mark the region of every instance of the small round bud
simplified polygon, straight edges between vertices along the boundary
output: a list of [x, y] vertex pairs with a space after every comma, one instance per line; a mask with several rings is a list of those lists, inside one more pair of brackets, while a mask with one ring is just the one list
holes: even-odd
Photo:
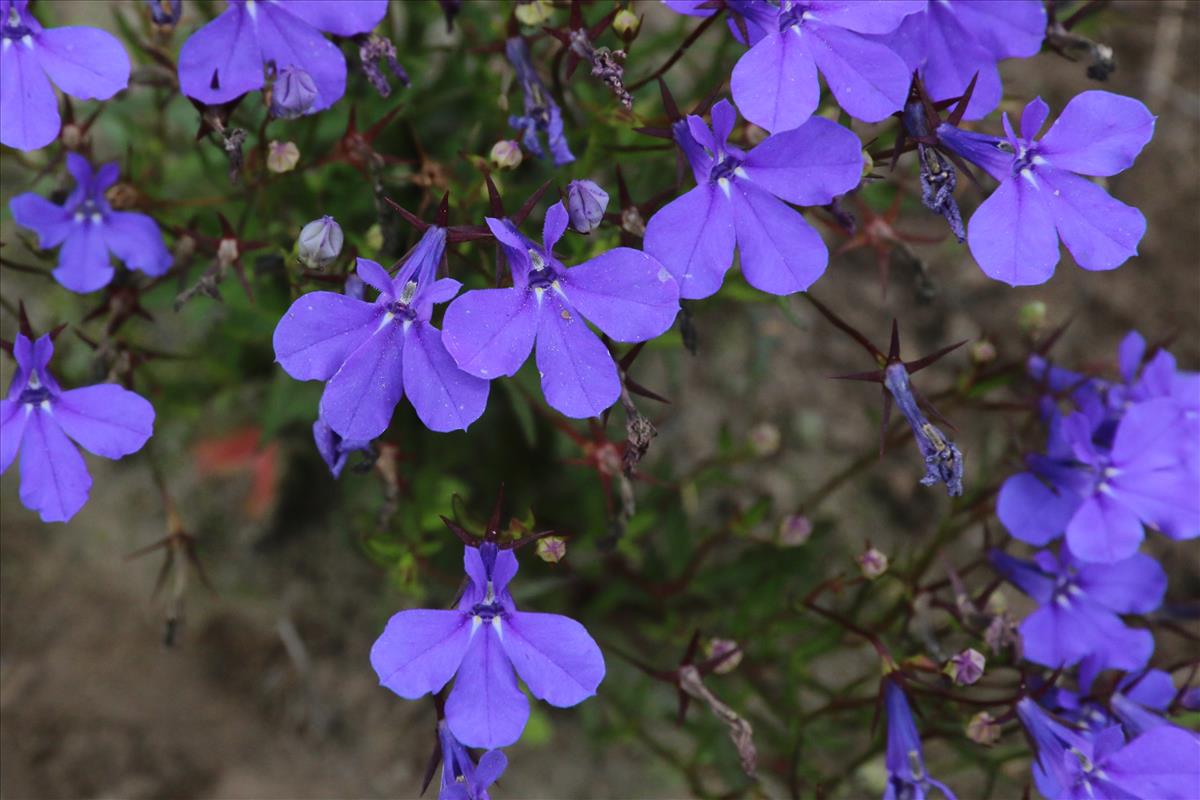
[[272, 117], [283, 119], [293, 119], [304, 114], [313, 106], [318, 94], [316, 85], [309, 73], [297, 67], [289, 65], [280, 70], [274, 84], [271, 96], [270, 112]]
[[537, 556], [547, 563], [557, 563], [565, 557], [566, 553], [566, 541], [563, 537], [555, 536], [547, 536], [537, 540], [536, 551]]
[[321, 269], [336, 260], [342, 249], [344, 239], [342, 229], [331, 216], [326, 215], [305, 225], [302, 229], [297, 241], [297, 254], [300, 261], [309, 268]]
[[997, 352], [994, 344], [988, 340], [983, 339], [975, 342], [970, 346], [970, 357], [972, 362], [977, 365], [982, 365], [994, 361], [997, 356]]
[[540, 26], [549, 19], [554, 8], [549, 0], [520, 0], [514, 10], [514, 14], [520, 23], [529, 26]]
[[784, 517], [780, 522], [777, 539], [778, 544], [783, 547], [794, 547], [802, 545], [808, 541], [813, 531], [813, 526], [809, 518], [801, 514], [792, 514]]
[[240, 249], [236, 238], [223, 238], [218, 242], [217, 253], [217, 259], [219, 264], [226, 267], [236, 262], [240, 254]]
[[301, 154], [296, 145], [290, 141], [285, 142], [271, 141], [268, 146], [267, 163], [268, 170], [274, 173], [283, 173], [293, 170], [298, 163]]
[[736, 641], [728, 639], [714, 638], [709, 639], [705, 646], [706, 659], [713, 659], [725, 656], [712, 670], [715, 674], [727, 674], [735, 670], [742, 660], [743, 654]]
[[875, 165], [873, 158], [867, 149], [865, 147], [862, 151], [862, 169], [861, 176], [865, 177], [873, 171]]
[[781, 432], [777, 426], [769, 422], [762, 422], [753, 426], [748, 433], [748, 443], [755, 456], [766, 457], [778, 452], [781, 442]]
[[887, 556], [876, 548], [870, 547], [855, 559], [863, 575], [870, 580], [876, 579], [887, 571], [889, 564]]
[[369, 252], [378, 252], [383, 249], [384, 241], [381, 225], [375, 222], [367, 231], [364, 237], [364, 244]]
[[1036, 336], [1046, 324], [1047, 308], [1043, 301], [1034, 301], [1022, 307], [1018, 313], [1018, 327], [1020, 331], [1028, 336]]
[[69, 150], [76, 151], [80, 149], [86, 142], [87, 138], [86, 131], [79, 125], [73, 122], [64, 124], [61, 129], [60, 138], [65, 148]]
[[595, 183], [589, 180], [574, 180], [569, 183], [566, 193], [566, 204], [571, 228], [580, 233], [587, 234], [599, 227], [609, 201], [609, 196]]
[[105, 198], [114, 210], [121, 211], [134, 208], [138, 205], [139, 193], [134, 186], [126, 182], [118, 182], [109, 188], [105, 193]]
[[989, 713], [985, 711], [981, 711], [972, 717], [966, 727], [966, 734], [968, 738], [977, 743], [986, 746], [991, 746], [1000, 738], [1000, 727]]
[[752, 123], [747, 123], [744, 127], [744, 133], [747, 143], [754, 146], [760, 143], [769, 137], [770, 133], [765, 129]]
[[971, 647], [952, 657], [946, 664], [943, 671], [959, 685], [971, 685], [978, 681], [983, 675], [986, 663], [985, 656]]
[[501, 140], [493, 145], [490, 152], [490, 160], [497, 169], [514, 169], [522, 163], [523, 154], [518, 143], [513, 140]]
[[623, 37], [627, 37], [636, 33], [640, 27], [641, 21], [637, 14], [627, 8], [622, 8], [614, 17], [612, 23], [612, 27], [617, 34]]

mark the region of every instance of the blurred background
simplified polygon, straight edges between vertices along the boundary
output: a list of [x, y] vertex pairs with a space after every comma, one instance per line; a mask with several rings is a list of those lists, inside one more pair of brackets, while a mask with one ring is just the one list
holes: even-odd
[[[301, 167], [281, 176], [251, 171], [234, 187], [218, 145], [194, 139], [199, 117], [159, 65], [128, 38], [152, 41], [141, 3], [41, 2], [35, 7], [44, 24], [89, 23], [126, 36], [138, 85], [106, 107], [89, 133], [96, 163], [117, 159], [140, 200], [171, 232], [218, 236], [218, 209], [261, 248], [244, 255], [255, 301], [230, 277], [221, 286], [222, 303], [198, 296], [174, 312], [172, 302], [213, 260], [200, 249], [187, 266], [141, 296], [154, 321], [132, 320], [98, 351], [74, 332], [103, 339], [106, 295], [73, 296], [42, 275], [2, 270], [0, 337], [16, 335], [15, 302], [23, 300], [38, 331], [66, 322], [53, 366], [65, 387], [99, 381], [135, 358], [135, 387], [155, 404], [159, 421], [148, 449], [117, 463], [87, 457], [95, 481], [90, 502], [68, 525], [43, 525], [19, 503], [15, 467], [0, 482], [0, 794], [5, 797], [238, 798], [416, 797], [434, 740], [433, 703], [404, 701], [378, 686], [366, 654], [392, 612], [448, 604], [458, 587], [461, 549], [437, 518], [443, 513], [479, 531], [502, 482], [520, 525], [570, 533], [565, 561], [553, 565], [524, 550], [515, 596], [522, 607], [572, 614], [604, 647], [609, 671], [598, 697], [565, 712], [539, 704], [494, 795], [511, 798], [749, 796], [876, 796], [883, 792], [881, 733], [870, 734], [871, 709], [809, 721], [805, 714], [832, 698], [871, 695], [879, 664], [871, 649], [794, 606], [821, 579], [857, 570], [852, 558], [870, 543], [906, 564], [940, 543], [931, 578], [980, 551], [982, 526], [957, 526], [944, 493], [917, 485], [924, 468], [910, 440], [878, 459], [879, 389], [825, 377], [870, 368], [866, 355], [797, 297], [780, 301], [753, 292], [732, 272], [721, 294], [688, 307], [697, 352], [687, 352], [678, 327], [647, 347], [634, 366], [635, 379], [672, 402], [637, 401], [659, 431], [635, 481], [624, 489], [610, 467], [625, 421], [617, 409], [604, 432], [545, 410], [531, 363], [517, 379], [493, 383], [488, 412], [468, 433], [429, 434], [402, 403], [375, 464], [331, 480], [310, 439], [320, 385], [294, 382], [272, 362], [272, 327], [302, 284], [290, 249], [302, 223], [329, 213], [346, 229], [347, 250], [390, 264], [417, 238], [376, 200], [380, 193], [429, 218], [442, 191], [451, 191], [451, 224], [479, 224], [488, 206], [476, 161], [511, 132], [505, 118], [521, 101], [501, 50], [509, 4], [468, 1], [450, 33], [435, 2], [394, 3], [386, 23], [414, 85], [379, 99], [352, 63], [346, 98], [329, 112], [255, 133], [264, 112], [252, 94], [233, 117], [252, 132], [247, 149], [278, 138], [299, 144]], [[1066, 252], [1049, 284], [1017, 289], [988, 280], [953, 237], [893, 258], [885, 295], [870, 248], [837, 255], [812, 293], [883, 346], [897, 317], [906, 359], [964, 338], [972, 342], [914, 380], [926, 396], [953, 389], [988, 362], [1022, 358], [1032, 336], [1072, 321], [1052, 353], [1065, 366], [1112, 371], [1118, 342], [1131, 328], [1170, 346], [1184, 369], [1200, 365], [1200, 4], [1116, 0], [1079, 30], [1113, 48], [1118, 69], [1101, 88], [1141, 98], [1158, 117], [1156, 135], [1131, 169], [1107, 181], [1112, 195], [1141, 209], [1150, 223], [1138, 257], [1108, 274], [1080, 271]], [[596, 179], [619, 205], [614, 165], [619, 164], [635, 202], [649, 200], [675, 185], [674, 154], [630, 129], [665, 118], [653, 84], [636, 92], [633, 123], [582, 70], [567, 85], [567, 137], [580, 160], [559, 170], [534, 158], [497, 178], [510, 213], [544, 180]], [[737, 668], [706, 685], [753, 723], [763, 779], [757, 787], [742, 775], [724, 726], [698, 703], [677, 727], [674, 688], [649, 677], [622, 653], [662, 670], [675, 667], [694, 631], [739, 642], [746, 651]], [[967, 797], [1018, 797], [1028, 775], [1027, 751], [1016, 734], [986, 754], [966, 752], [964, 716], [926, 715], [932, 773]], [[942, 407], [967, 458], [968, 498], [1016, 470], [1017, 417], [954, 400]], [[1040, 94], [1056, 114], [1075, 93], [1096, 87], [1079, 64], [1048, 51], [1001, 66], [1010, 114]], [[7, 259], [48, 268], [13, 223], [7, 202], [18, 192], [64, 189], [51, 149], [30, 155], [3, 151], [0, 233]], [[690, 108], [720, 84], [741, 51], [721, 24], [704, 33], [667, 77], [680, 108]], [[632, 80], [656, 69], [697, 23], [650, 2], [633, 4], [645, 18], [625, 67]], [[922, 210], [911, 156], [890, 180], [859, 194], [880, 215], [903, 186], [898, 228], [917, 236], [944, 236], [944, 223]], [[354, 111], [362, 130], [399, 108], [372, 146], [395, 161], [365, 174], [348, 163], [326, 163]], [[164, 550], [129, 558], [168, 534], [167, 504], [155, 481], [155, 464], [213, 590], [182, 556], [163, 574]], [[1149, 544], [1171, 572], [1168, 605], [1200, 597], [1198, 562], [1160, 537]], [[450, 270], [479, 286], [496, 258], [491, 247], [468, 246], [451, 253]], [[569, 265], [618, 243], [613, 227], [563, 241]], [[186, 2], [182, 23], [160, 47], [168, 53], [224, 5]], [[902, 586], [882, 581], [853, 608], [886, 607], [902, 598]], [[798, 546], [779, 530], [796, 513], [813, 523], [812, 537]], [[533, 45], [534, 60], [548, 77], [558, 45], [542, 36]], [[964, 216], [981, 200], [979, 190], [960, 180]], [[552, 188], [525, 228], [533, 234], [558, 189]], [[1184, 656], [1176, 641], [1158, 643], [1164, 664]], [[893, 127], [853, 125], [864, 142]], [[603, 1], [586, 8], [589, 21], [608, 11]], [[844, 239], [824, 224], [831, 250]], [[998, 114], [978, 127], [999, 132]], [[834, 479], [857, 462], [854, 480]], [[1025, 310], [1040, 301], [1045, 321]], [[79, 117], [99, 106], [76, 102]]]

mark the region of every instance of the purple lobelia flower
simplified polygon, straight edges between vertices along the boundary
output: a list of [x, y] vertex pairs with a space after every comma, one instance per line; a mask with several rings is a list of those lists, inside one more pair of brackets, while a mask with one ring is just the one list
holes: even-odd
[[643, 342], [667, 331], [679, 310], [678, 287], [666, 268], [650, 255], [627, 247], [617, 247], [577, 266], [567, 269], [552, 251], [568, 226], [568, 212], [560, 201], [546, 211], [542, 247], [523, 236], [509, 220], [488, 217], [486, 221], [503, 248], [512, 273], [513, 287], [467, 291], [449, 306], [444, 321], [446, 348], [460, 367], [472, 375], [488, 379], [514, 375], [525, 362], [536, 340], [536, 361], [547, 403], [565, 415], [577, 418], [597, 416], [615, 403], [622, 390], [617, 368], [607, 348], [587, 325], [587, 320], [618, 342]]
[[1178, 404], [1170, 398], [1159, 398], [1129, 406], [1112, 433], [1105, 434], [1104, 417], [1079, 411], [1052, 423], [1047, 455], [1029, 457], [1030, 470], [1010, 477], [1002, 487], [997, 502], [997, 514], [1012, 536], [1035, 545], [1045, 545], [1064, 533], [1073, 556], [1091, 562], [1117, 562], [1135, 553], [1144, 536], [1144, 523], [1177, 540], [1200, 536], [1200, 500], [1193, 454], [1196, 445], [1188, 440]]
[[[799, 128], [770, 136], [747, 153], [726, 143], [736, 121], [736, 113], [729, 101], [721, 101], [712, 108], [712, 130], [697, 115], [687, 117], [687, 135], [691, 142], [682, 146], [695, 174], [697, 186], [660, 209], [647, 224], [644, 247], [677, 278], [682, 298], [699, 299], [716, 293], [732, 261], [735, 242], [740, 253], [742, 271], [751, 286], [773, 294], [784, 295], [804, 290], [824, 273], [829, 253], [819, 234], [789, 205], [824, 205], [858, 185], [862, 172], [861, 143], [851, 131], [825, 119], [814, 118]], [[673, 132], [677, 139], [685, 134], [677, 122]]]
[[1172, 726], [1157, 727], [1127, 742], [1118, 725], [1094, 732], [1076, 730], [1057, 721], [1028, 696], [1017, 703], [1017, 712], [1037, 752], [1033, 772], [1038, 789], [1048, 800], [1094, 800], [1098, 798], [1154, 798], [1158, 800], [1192, 800], [1200, 787], [1200, 739]]
[[0, 0], [0, 108], [0, 143], [22, 150], [36, 150], [52, 142], [58, 135], [61, 125], [57, 99], [51, 82], [66, 94], [81, 99], [107, 99], [127, 87], [131, 68], [129, 59], [119, 41], [109, 33], [92, 27], [73, 26], [44, 29], [28, 10], [28, 0]]
[[320, 403], [320, 415], [336, 433], [348, 441], [368, 441], [385, 432], [397, 404], [406, 394], [422, 422], [433, 431], [464, 430], [482, 414], [488, 397], [488, 383], [461, 371], [447, 353], [441, 332], [430, 323], [433, 306], [453, 298], [462, 284], [450, 278], [434, 279], [444, 252], [447, 229], [430, 225], [394, 279], [378, 263], [360, 258], [357, 262], [358, 277], [380, 292], [374, 303], [331, 292], [311, 292], [296, 300], [280, 321], [273, 336], [276, 356], [283, 369], [296, 379], [328, 381]]
[[18, 365], [6, 399], [0, 401], [0, 472], [6, 471], [20, 452], [20, 500], [26, 507], [39, 513], [44, 522], [68, 521], [86, 504], [92, 481], [76, 444], [95, 454], [115, 460], [139, 450], [151, 436], [155, 416], [152, 405], [142, 397], [115, 384], [101, 384], [64, 391], [46, 368], [55, 348], [48, 334], [34, 341], [18, 333], [12, 350]]
[[191, 35], [180, 50], [178, 65], [180, 87], [185, 95], [207, 105], [223, 104], [263, 86], [267, 65], [273, 63], [276, 74], [283, 75], [288, 68], [306, 73], [317, 95], [302, 113], [314, 113], [330, 107], [344, 95], [347, 67], [342, 51], [322, 34], [349, 36], [368, 32], [378, 24], [387, 12], [387, 0], [343, 0], [333, 3], [322, 0], [230, 0], [226, 11]]
[[1174, 700], [1177, 692], [1170, 675], [1163, 670], [1151, 669], [1140, 675], [1128, 675], [1119, 682], [1117, 691], [1112, 694], [1110, 701], [1111, 708], [1130, 736], [1136, 736], [1158, 727], [1172, 724], [1162, 716]]
[[1021, 117], [1019, 137], [1005, 114], [1006, 139], [962, 131], [944, 122], [935, 132], [941, 145], [981, 167], [1001, 184], [978, 208], [968, 224], [968, 246], [985, 274], [1015, 286], [1040, 284], [1050, 279], [1058, 262], [1060, 237], [1081, 268], [1092, 270], [1113, 270], [1134, 255], [1147, 225], [1140, 211], [1118, 201], [1082, 175], [1112, 176], [1128, 168], [1153, 134], [1156, 119], [1140, 101], [1102, 91], [1086, 91], [1073, 98], [1043, 137], [1037, 138], [1050, 109], [1039, 97], [1028, 104]]
[[522, 132], [522, 143], [529, 152], [538, 157], [544, 157], [544, 151], [539, 136], [545, 134], [555, 166], [561, 166], [575, 160], [566, 140], [561, 110], [549, 93], [533, 66], [528, 46], [521, 36], [513, 36], [506, 41], [505, 52], [515, 71], [523, 93], [523, 114], [510, 116], [509, 125]]
[[937, 789], [944, 797], [955, 800], [955, 796], [948, 787], [928, 775], [925, 766], [920, 738], [908, 702], [902, 689], [894, 680], [885, 680], [884, 699], [887, 717], [887, 732], [886, 763], [888, 774], [888, 782], [882, 800], [925, 800], [932, 789]]
[[1040, 607], [1024, 620], [1020, 627], [1024, 655], [1028, 660], [1051, 667], [1071, 666], [1084, 661], [1084, 672], [1093, 675], [1104, 668], [1136, 670], [1144, 667], [1155, 647], [1150, 631], [1128, 628], [1117, 615], [1130, 613], [1145, 614], [1156, 609], [1161, 603], [1167, 584], [1165, 572], [1155, 560], [1141, 553], [1113, 564], [1090, 564], [1079, 561], [1064, 549], [1058, 555], [1041, 550], [1029, 562], [994, 550], [989, 556], [997, 571], [1037, 602]]
[[876, 37], [903, 58], [910, 73], [918, 72], [931, 98], [940, 101], [958, 97], [972, 80], [976, 80], [975, 90], [965, 110], [965, 119], [980, 119], [994, 109], [1001, 99], [1002, 89], [997, 62], [1007, 58], [1032, 56], [1038, 53], [1045, 35], [1047, 16], [1043, 0], [939, 0], [930, 3], [920, 12], [905, 16], [895, 31]]
[[76, 186], [63, 205], [59, 206], [36, 194], [25, 193], [10, 200], [10, 208], [17, 223], [38, 233], [39, 247], [48, 248], [61, 245], [58, 266], [52, 273], [58, 282], [72, 291], [83, 293], [95, 291], [109, 284], [115, 274], [110, 262], [110, 254], [114, 255], [128, 267], [155, 276], [165, 273], [172, 265], [172, 257], [167, 249], [158, 226], [152, 218], [142, 213], [112, 210], [104, 193], [119, 177], [119, 166], [114, 162], [103, 165], [94, 172], [87, 159], [78, 154], [69, 152], [66, 157], [68, 170], [75, 179]]
[[445, 717], [450, 733], [465, 746], [489, 748], [508, 746], [519, 739], [529, 715], [528, 700], [518, 687], [514, 668], [534, 696], [558, 707], [574, 706], [594, 694], [606, 671], [602, 653], [582, 625], [563, 615], [517, 611], [507, 587], [519, 567], [514, 553], [487, 540], [478, 547], [465, 547], [464, 564], [469, 582], [455, 610], [406, 610], [393, 616], [371, 650], [371, 661], [383, 685], [408, 700], [439, 691], [457, 674], [456, 682], [445, 704]]
[[878, 122], [904, 106], [912, 73], [902, 58], [889, 47], [863, 34], [885, 34], [895, 29], [906, 16], [925, 9], [925, 0], [782, 0], [775, 11], [775, 20], [765, 26], [765, 33], [736, 64], [731, 77], [731, 92], [744, 118], [772, 132], [791, 130], [806, 122], [818, 106], [820, 91], [816, 74], [819, 68], [839, 105], [853, 117], [869, 122]]
[[482, 754], [477, 765], [471, 758], [465, 747], [450, 732], [448, 724], [443, 720], [438, 725], [439, 746], [443, 765], [438, 800], [489, 800], [488, 788], [497, 780], [507, 767], [507, 758], [500, 750], [490, 750]]

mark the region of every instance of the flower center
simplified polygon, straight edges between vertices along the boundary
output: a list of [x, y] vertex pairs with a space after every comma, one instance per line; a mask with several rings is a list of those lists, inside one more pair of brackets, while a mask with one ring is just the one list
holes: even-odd
[[19, 396], [18, 403], [22, 405], [26, 405], [39, 406], [51, 399], [51, 392], [47, 387], [38, 385], [31, 385], [23, 390]]
[[400, 297], [388, 305], [388, 312], [395, 317], [410, 321], [416, 319], [416, 310], [411, 306], [412, 302], [415, 297], [418, 285], [415, 281], [408, 281], [405, 285], [401, 293]]
[[493, 601], [491, 602], [484, 602], [475, 604], [472, 608], [470, 613], [484, 623], [490, 623], [494, 618], [498, 617], [503, 618], [504, 614], [503, 607], [497, 602]]
[[717, 182], [723, 179], [731, 179], [741, 166], [741, 160], [728, 154], [723, 154], [719, 158], [713, 165], [711, 169], [709, 178], [711, 182]]
[[20, 39], [33, 33], [30, 28], [24, 24], [16, 7], [14, 5], [10, 10], [8, 18], [4, 23], [3, 28], [0, 28], [0, 37], [12, 39]]

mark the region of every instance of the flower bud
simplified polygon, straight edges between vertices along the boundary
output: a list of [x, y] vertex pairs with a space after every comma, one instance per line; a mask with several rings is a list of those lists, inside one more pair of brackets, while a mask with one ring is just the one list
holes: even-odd
[[886, 555], [874, 547], [870, 547], [855, 559], [863, 575], [868, 579], [873, 580], [884, 574], [888, 570], [889, 563]]
[[302, 115], [310, 109], [316, 100], [318, 92], [316, 85], [311, 76], [305, 70], [292, 66], [288, 66], [279, 71], [272, 90], [270, 112], [272, 117], [283, 119], [293, 119]]
[[984, 655], [971, 647], [952, 657], [946, 664], [943, 671], [959, 685], [971, 685], [978, 681], [983, 675], [986, 662]]
[[997, 353], [995, 345], [990, 341], [986, 339], [982, 339], [975, 342], [971, 345], [969, 353], [972, 362], [977, 365], [983, 365], [995, 360]]
[[139, 194], [137, 190], [132, 184], [123, 181], [112, 185], [105, 193], [105, 198], [114, 210], [121, 211], [136, 208], [139, 202]]
[[748, 441], [753, 454], [759, 457], [767, 457], [778, 451], [781, 441], [781, 432], [777, 426], [769, 422], [762, 422], [753, 426], [748, 433]]
[[364, 237], [364, 243], [369, 252], [378, 252], [382, 250], [384, 245], [384, 239], [382, 229], [380, 223], [374, 223], [367, 231]]
[[566, 542], [563, 537], [555, 536], [547, 536], [537, 540], [536, 551], [537, 556], [547, 563], [557, 563], [565, 557], [566, 553]]
[[145, 0], [150, 12], [153, 23], [157, 26], [171, 28], [178, 22], [182, 15], [182, 0]]
[[1028, 336], [1036, 336], [1045, 325], [1047, 310], [1045, 303], [1041, 301], [1034, 301], [1022, 307], [1018, 312], [1018, 327], [1020, 331]]
[[518, 143], [513, 140], [502, 140], [494, 144], [490, 152], [490, 160], [497, 169], [514, 169], [522, 163], [523, 154]]
[[549, 19], [554, 8], [549, 0], [519, 0], [514, 10], [514, 14], [520, 23], [529, 26], [539, 26]]
[[714, 674], [726, 674], [732, 672], [741, 662], [743, 655], [736, 641], [728, 639], [714, 638], [709, 639], [705, 646], [706, 659], [715, 659], [730, 653], [712, 669]]
[[966, 727], [966, 734], [968, 738], [977, 743], [987, 746], [993, 745], [1000, 738], [1000, 727], [989, 713], [985, 711], [981, 711], [972, 717]]
[[290, 141], [285, 142], [271, 141], [268, 146], [267, 163], [268, 170], [274, 173], [284, 173], [293, 170], [299, 161], [300, 153], [296, 145]]
[[612, 26], [615, 32], [624, 38], [631, 36], [637, 32], [641, 23], [641, 19], [634, 12], [627, 8], [623, 8], [613, 17]]
[[779, 525], [777, 541], [781, 547], [794, 547], [802, 545], [808, 541], [813, 531], [812, 521], [802, 514], [792, 514], [783, 518]]
[[326, 215], [305, 225], [301, 230], [297, 243], [297, 254], [300, 261], [309, 268], [321, 269], [336, 260], [342, 249], [344, 236], [341, 228], [331, 216]]
[[600, 225], [610, 197], [595, 183], [589, 180], [573, 180], [567, 187], [567, 207], [571, 228], [580, 233], [587, 234], [594, 230]]

